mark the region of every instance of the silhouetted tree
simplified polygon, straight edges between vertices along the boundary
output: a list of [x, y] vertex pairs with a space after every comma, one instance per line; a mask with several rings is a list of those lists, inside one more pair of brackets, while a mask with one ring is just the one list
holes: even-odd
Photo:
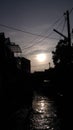
[[[58, 91], [56, 92], [61, 92], [68, 95], [70, 93], [71, 93], [73, 83], [72, 79], [73, 81], [71, 74], [72, 76], [73, 70], [73, 45], [69, 45], [68, 41], [66, 39], [64, 40], [60, 40], [56, 46], [56, 47], [55, 51], [52, 52], [53, 56], [52, 58], [53, 60], [54, 66], [55, 64], [54, 70], [54, 74], [52, 75], [54, 75], [52, 80], [53, 84], [54, 85], [56, 90]], [[68, 89], [68, 94], [67, 92]]]
[[71, 65], [73, 62], [73, 46], [70, 46], [67, 41], [68, 40], [60, 40], [57, 45], [56, 48], [56, 50], [52, 52], [53, 54], [53, 58], [52, 56], [53, 60], [55, 66], [60, 65], [64, 66], [69, 65]]

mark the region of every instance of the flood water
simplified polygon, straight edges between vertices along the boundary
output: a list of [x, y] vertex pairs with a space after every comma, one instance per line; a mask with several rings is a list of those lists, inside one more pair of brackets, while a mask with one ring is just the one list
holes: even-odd
[[58, 109], [58, 105], [56, 104], [55, 100], [54, 100], [43, 95], [37, 94], [35, 94], [32, 99], [32, 101], [31, 105], [27, 106], [27, 108], [24, 104], [25, 107], [22, 108], [15, 112], [15, 114], [12, 114], [12, 117], [10, 117], [10, 120], [8, 124], [9, 130], [63, 130], [62, 127], [62, 120], [60, 115], [61, 115]]
[[55, 103], [54, 100], [52, 100], [45, 96], [43, 96], [37, 95], [33, 97], [32, 106], [32, 110], [30, 116], [30, 130], [61, 130], [61, 120], [58, 114], [58, 111]]

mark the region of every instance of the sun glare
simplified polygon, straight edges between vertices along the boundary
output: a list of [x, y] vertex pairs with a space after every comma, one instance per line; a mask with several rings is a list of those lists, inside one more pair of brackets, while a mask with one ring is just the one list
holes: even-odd
[[42, 53], [43, 54], [37, 54], [37, 56], [36, 57], [38, 62], [44, 62], [46, 59], [46, 54]]

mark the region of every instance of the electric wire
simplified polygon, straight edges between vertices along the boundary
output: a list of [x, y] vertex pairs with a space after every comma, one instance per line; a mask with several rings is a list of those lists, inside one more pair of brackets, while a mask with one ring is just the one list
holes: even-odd
[[[63, 27], [61, 31], [61, 33], [62, 35], [65, 28], [66, 23], [66, 19], [64, 19]], [[62, 36], [60, 36], [59, 40], [60, 40]]]
[[73, 10], [73, 6], [69, 12], [69, 14], [71, 14]]
[[[23, 50], [32, 48], [34, 46], [37, 44], [41, 43], [42, 41], [44, 41], [46, 38], [49, 38], [50, 39], [49, 37], [50, 37], [50, 35], [52, 35], [53, 30], [51, 33], [48, 34], [47, 36], [44, 36], [39, 34], [35, 34], [36, 33], [28, 32], [28, 31], [22, 30], [15, 27], [13, 27], [6, 25], [0, 23], [0, 26], [4, 27], [9, 29], [15, 30], [20, 32], [36, 36], [36, 38], [30, 41], [32, 44], [30, 46], [27, 47], [23, 47]], [[49, 28], [48, 31], [50, 31], [50, 29], [57, 25], [56, 24], [58, 24], [59, 21], [62, 19], [63, 15], [59, 18]], [[33, 42], [35, 42], [36, 40], [39, 40], [34, 44]], [[39, 39], [37, 37], [42, 37]], [[52, 38], [51, 38], [52, 39]]]
[[[31, 48], [34, 46], [38, 43], [38, 44], [44, 41], [47, 37], [48, 39], [55, 39], [55, 40], [60, 40], [49, 36], [52, 35], [53, 30], [51, 33], [48, 34], [47, 36], [44, 36], [42, 39], [39, 39], [39, 41], [37, 41], [37, 42], [35, 41], [37, 43], [30, 45], [30, 46], [23, 49], [28, 49]], [[60, 24], [62, 24], [63, 21], [61, 21], [61, 23], [58, 25], [58, 26], [60, 26]], [[57, 20], [56, 23], [57, 23]], [[33, 42], [33, 39], [32, 42]], [[58, 28], [58, 27], [57, 27]], [[35, 40], [36, 40], [36, 39]]]
[[[24, 33], [37, 36], [40, 37], [45, 37], [44, 35], [32, 33], [32, 32], [27, 31], [20, 29], [19, 29], [15, 27], [10, 26], [3, 24], [0, 23], [0, 26], [13, 30], [14, 30]], [[49, 32], [50, 28], [52, 28], [54, 26], [61, 20], [62, 16], [56, 20], [49, 28], [48, 30]], [[47, 39], [49, 37], [47, 36], [46, 36]]]

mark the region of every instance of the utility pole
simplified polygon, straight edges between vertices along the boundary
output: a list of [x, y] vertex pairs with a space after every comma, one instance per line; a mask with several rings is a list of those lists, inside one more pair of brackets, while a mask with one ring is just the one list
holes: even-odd
[[70, 22], [69, 15], [69, 11], [67, 9], [66, 13], [67, 19], [67, 24], [68, 36], [68, 42], [71, 47], [71, 40], [70, 27]]
[[70, 22], [69, 15], [69, 11], [67, 9], [66, 13], [63, 14], [66, 15], [67, 21], [67, 27], [68, 37], [67, 37], [55, 29], [52, 30], [54, 31], [63, 37], [68, 41], [69, 46], [71, 46], [71, 40], [70, 27]]
[[68, 40], [68, 38], [64, 35], [55, 29], [52, 30], [54, 31], [63, 37]]

